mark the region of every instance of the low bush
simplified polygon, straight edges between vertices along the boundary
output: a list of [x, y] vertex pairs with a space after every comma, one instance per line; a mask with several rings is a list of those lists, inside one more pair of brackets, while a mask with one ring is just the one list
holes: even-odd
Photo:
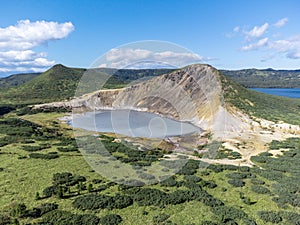
[[245, 182], [243, 180], [237, 179], [230, 179], [232, 180], [228, 180], [228, 183], [235, 187], [241, 187], [245, 186]]
[[102, 217], [100, 221], [102, 225], [116, 225], [121, 223], [122, 221], [122, 219], [120, 215], [116, 214], [107, 214], [109, 215], [104, 215], [106, 216]]
[[270, 211], [261, 211], [257, 213], [260, 218], [261, 219], [266, 222], [269, 222], [274, 224], [275, 223], [277, 224], [281, 222], [282, 221], [282, 217], [276, 212]]

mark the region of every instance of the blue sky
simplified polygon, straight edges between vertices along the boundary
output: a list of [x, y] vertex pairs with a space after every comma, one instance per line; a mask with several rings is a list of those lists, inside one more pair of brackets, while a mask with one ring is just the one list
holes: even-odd
[[155, 40], [172, 42], [188, 49], [197, 55], [204, 63], [208, 63], [220, 69], [261, 68], [290, 69], [300, 69], [300, 0], [253, 0], [249, 1], [225, 0], [189, 0], [185, 1], [169, 0], [146, 0], [142, 1], [102, 0], [95, 1], [81, 0], [53, 0], [31, 1], [2, 0], [0, 11], [0, 75], [22, 72], [43, 70], [58, 62], [71, 67], [89, 67], [94, 60], [109, 51], [127, 43], [145, 40]]

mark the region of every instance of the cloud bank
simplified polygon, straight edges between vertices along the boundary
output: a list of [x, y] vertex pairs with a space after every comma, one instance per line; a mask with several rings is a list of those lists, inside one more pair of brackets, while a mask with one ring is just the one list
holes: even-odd
[[207, 61], [212, 59], [202, 57], [197, 54], [189, 52], [160, 51], [161, 52], [138, 48], [134, 49], [135, 48], [116, 48], [109, 51], [105, 56], [105, 62], [101, 63], [99, 67], [124, 68], [151, 68], [174, 67], [178, 68], [186, 65], [194, 63], [198, 63], [202, 61]]
[[242, 35], [244, 39], [244, 45], [239, 49], [242, 51], [251, 51], [255, 50], [258, 51], [267, 52], [269, 56], [268, 57], [264, 56], [262, 57], [261, 61], [266, 61], [277, 56], [281, 55], [288, 59], [300, 59], [300, 34], [290, 37], [282, 38], [278, 38], [277, 31], [278, 33], [278, 29], [286, 25], [288, 21], [288, 18], [283, 18], [278, 20], [278, 21], [271, 25], [267, 21], [262, 25], [258, 26], [254, 26], [252, 29], [248, 30], [234, 29]]
[[4, 28], [0, 28], [0, 72], [8, 73], [17, 72], [31, 71], [35, 72], [43, 70], [47, 67], [52, 66], [55, 62], [55, 61], [47, 59], [47, 52], [36, 52], [32, 49], [39, 46], [46, 45], [51, 41], [66, 38], [74, 29], [74, 25], [70, 22], [61, 23], [50, 21], [38, 21], [32, 22], [29, 20], [21, 20], [15, 25], [9, 26]]

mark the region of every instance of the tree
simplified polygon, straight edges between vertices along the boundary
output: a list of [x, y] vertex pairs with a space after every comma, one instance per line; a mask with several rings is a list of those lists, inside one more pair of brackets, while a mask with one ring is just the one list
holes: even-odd
[[14, 204], [11, 206], [11, 210], [10, 212], [11, 216], [18, 217], [22, 216], [25, 212], [27, 207], [26, 206], [24, 203], [20, 203], [18, 204]]
[[90, 183], [87, 188], [87, 189], [89, 193], [93, 191], [93, 185]]
[[36, 192], [35, 200], [39, 200], [40, 199], [40, 195], [39, 192]]
[[258, 215], [263, 221], [268, 222], [270, 222], [274, 224], [275, 223], [279, 223], [283, 220], [282, 219], [278, 213], [271, 211], [260, 211], [259, 213], [258, 211]]
[[109, 215], [104, 215], [106, 216], [102, 217], [100, 221], [102, 225], [116, 225], [122, 222], [122, 219], [120, 215], [116, 214], [107, 214]]

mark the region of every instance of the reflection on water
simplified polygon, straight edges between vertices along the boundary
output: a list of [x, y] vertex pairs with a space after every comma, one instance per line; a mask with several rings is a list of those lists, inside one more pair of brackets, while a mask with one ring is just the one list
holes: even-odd
[[172, 136], [176, 136], [188, 134], [196, 132], [201, 132], [201, 129], [187, 122], [182, 122], [162, 117], [156, 114], [131, 110], [106, 110], [102, 111], [90, 112], [75, 116], [71, 122], [70, 120], [70, 125], [76, 128], [82, 128], [88, 130], [103, 132], [110, 132], [124, 135], [133, 137], [162, 138]]

